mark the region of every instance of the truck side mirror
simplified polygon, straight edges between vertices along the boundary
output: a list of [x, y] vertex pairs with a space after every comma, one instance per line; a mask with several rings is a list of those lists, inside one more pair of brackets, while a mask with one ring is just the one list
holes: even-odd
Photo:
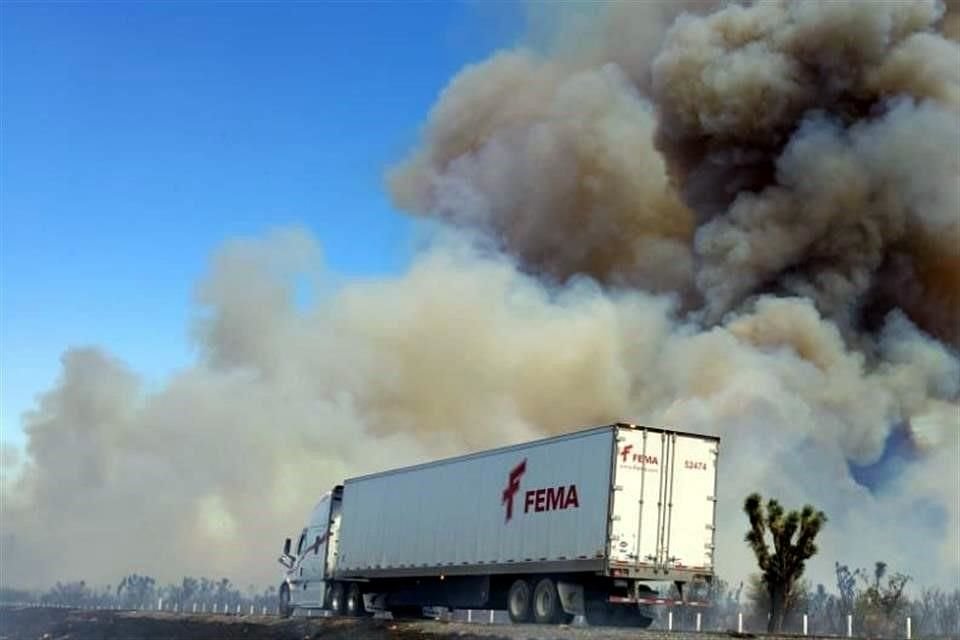
[[286, 537], [284, 545], [284, 555], [290, 555], [291, 539]]

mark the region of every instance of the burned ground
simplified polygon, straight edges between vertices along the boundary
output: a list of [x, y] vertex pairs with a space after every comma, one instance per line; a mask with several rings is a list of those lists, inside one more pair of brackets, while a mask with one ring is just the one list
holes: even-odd
[[[455, 638], [462, 640], [608, 640], [631, 638], [657, 639], [669, 636], [675, 640], [687, 640], [695, 635], [677, 632], [638, 631], [634, 629], [605, 629], [559, 626], [465, 624], [428, 621], [359, 620], [342, 618], [303, 618], [283, 619], [271, 616], [191, 615], [184, 614], [35, 608], [7, 608], [0, 611], [0, 640], [272, 640], [425, 640]], [[725, 634], [695, 634], [701, 639], [729, 637]]]

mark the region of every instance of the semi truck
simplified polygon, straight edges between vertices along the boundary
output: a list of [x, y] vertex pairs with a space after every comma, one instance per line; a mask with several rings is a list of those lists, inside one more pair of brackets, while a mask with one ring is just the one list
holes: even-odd
[[582, 615], [587, 624], [650, 625], [644, 608], [660, 600], [651, 584], [676, 584], [682, 603], [688, 584], [709, 582], [714, 575], [719, 437], [617, 422], [524, 443], [351, 478], [329, 489], [314, 506], [295, 546], [286, 538], [279, 561], [285, 569], [278, 592], [280, 612], [290, 616], [295, 610], [325, 609], [336, 615], [367, 616], [389, 611], [394, 617], [421, 616], [426, 608], [506, 610], [512, 623], [562, 624]]

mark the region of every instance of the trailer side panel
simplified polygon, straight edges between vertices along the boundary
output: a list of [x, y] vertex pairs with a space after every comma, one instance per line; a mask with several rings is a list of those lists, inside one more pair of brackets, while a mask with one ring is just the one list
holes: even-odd
[[522, 570], [526, 572], [600, 569], [605, 563], [614, 427], [603, 427], [569, 435], [345, 481], [340, 543], [336, 574], [340, 577], [373, 577], [484, 574]]

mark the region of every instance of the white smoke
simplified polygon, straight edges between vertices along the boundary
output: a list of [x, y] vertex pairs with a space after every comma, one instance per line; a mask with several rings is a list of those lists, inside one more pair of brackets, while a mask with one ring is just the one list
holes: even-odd
[[[131, 369], [99, 349], [69, 349], [61, 378], [23, 421], [29, 440], [19, 479], [3, 478], [3, 583], [34, 585], [67, 579], [107, 582], [135, 569], [169, 579], [200, 572], [271, 583], [277, 577], [276, 552], [322, 490], [353, 474], [621, 419], [717, 434], [722, 441], [718, 564], [721, 574], [736, 580], [752, 570], [741, 500], [754, 489], [796, 508], [809, 501], [831, 518], [808, 573], [829, 584], [834, 560], [862, 567], [881, 559], [924, 584], [960, 581], [960, 364], [957, 354], [960, 289], [960, 118], [958, 104], [960, 49], [947, 37], [952, 18], [935, 2], [841, 2], [740, 5], [621, 3], [548, 20], [556, 29], [546, 48], [506, 51], [461, 72], [438, 98], [418, 147], [387, 176], [397, 206], [445, 222], [432, 242], [401, 275], [348, 283], [304, 309], [294, 293], [304, 279], [323, 289], [328, 278], [317, 243], [302, 229], [231, 242], [216, 257], [197, 291], [199, 361], [151, 393]], [[915, 454], [872, 491], [857, 483], [847, 465], [875, 463], [894, 429], [907, 429]]]

